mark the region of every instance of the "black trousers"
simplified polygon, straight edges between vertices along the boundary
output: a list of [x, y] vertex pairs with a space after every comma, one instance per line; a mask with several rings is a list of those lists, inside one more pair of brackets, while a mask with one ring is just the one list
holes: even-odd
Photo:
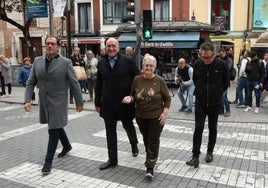
[[[118, 161], [117, 142], [117, 134], [116, 130], [117, 124], [117, 120], [107, 119], [106, 118], [104, 119], [106, 131], [107, 144], [108, 150], [108, 156], [110, 161], [115, 162], [117, 163]], [[121, 120], [124, 128], [125, 129], [129, 140], [132, 147], [136, 145], [137, 145], [138, 142], [135, 128], [132, 119], [127, 119], [125, 120]]]
[[55, 152], [57, 148], [58, 143], [59, 139], [60, 141], [63, 146], [63, 148], [67, 148], [70, 147], [70, 143], [65, 131], [63, 128], [59, 128], [61, 129], [50, 129], [48, 130], [49, 138], [48, 142], [47, 151], [45, 159], [45, 162], [50, 163], [52, 163], [55, 153]]
[[147, 168], [154, 168], [155, 165], [157, 161], [159, 151], [160, 141], [160, 136], [163, 129], [164, 125], [160, 125], [159, 122], [158, 118], [142, 118], [136, 117], [136, 120], [139, 127], [140, 131], [143, 136], [143, 138], [146, 154], [146, 161], [145, 163]]
[[192, 154], [193, 152], [193, 157], [199, 157], [201, 144], [202, 140], [202, 136], [204, 128], [206, 116], [208, 116], [208, 122], [209, 136], [208, 141], [207, 152], [213, 152], [217, 137], [217, 129], [218, 117], [221, 106], [220, 104], [218, 105], [206, 106], [196, 102], [195, 107], [195, 129], [193, 137], [193, 147]]

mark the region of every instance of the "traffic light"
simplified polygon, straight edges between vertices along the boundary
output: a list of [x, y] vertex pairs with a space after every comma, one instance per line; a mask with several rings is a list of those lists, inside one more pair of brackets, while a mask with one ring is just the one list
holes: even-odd
[[146, 39], [151, 39], [153, 38], [152, 27], [152, 10], [143, 10], [143, 38]]
[[123, 17], [121, 21], [123, 22], [121, 23], [125, 23], [129, 21], [135, 22], [134, 21], [136, 22], [134, 23], [140, 23], [140, 1], [142, 0], [127, 0], [128, 4], [126, 7], [126, 11], [129, 12], [129, 15]]
[[129, 21], [135, 21], [135, 17], [134, 12], [135, 14], [135, 9], [134, 0], [127, 0], [128, 4], [126, 7], [127, 12], [130, 12], [130, 15], [125, 16], [122, 18], [122, 22], [125, 23]]

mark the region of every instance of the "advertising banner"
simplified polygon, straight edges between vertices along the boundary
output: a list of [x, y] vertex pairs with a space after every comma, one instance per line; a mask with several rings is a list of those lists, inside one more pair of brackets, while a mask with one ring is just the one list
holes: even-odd
[[268, 1], [266, 0], [254, 0], [254, 7], [253, 24], [253, 28], [268, 28]]
[[27, 8], [27, 16], [28, 20], [30, 18], [35, 18], [48, 17], [47, 2], [46, 0], [27, 0], [26, 4]]

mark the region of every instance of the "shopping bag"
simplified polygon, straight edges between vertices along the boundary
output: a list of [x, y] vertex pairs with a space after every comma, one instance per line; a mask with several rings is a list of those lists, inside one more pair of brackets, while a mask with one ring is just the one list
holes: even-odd
[[87, 78], [86, 73], [84, 67], [80, 66], [75, 66], [72, 68], [74, 68], [76, 75], [78, 81], [86, 80]]

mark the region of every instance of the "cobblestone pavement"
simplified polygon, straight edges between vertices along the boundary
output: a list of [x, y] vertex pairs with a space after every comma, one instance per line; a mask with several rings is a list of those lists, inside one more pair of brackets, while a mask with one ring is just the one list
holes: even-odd
[[[46, 176], [41, 176], [41, 170], [44, 160], [48, 138], [47, 125], [38, 124], [38, 106], [33, 106], [32, 113], [25, 113], [21, 101], [15, 102], [19, 99], [18, 94], [21, 88], [13, 87], [14, 94], [7, 102], [5, 97], [0, 104], [0, 117], [1, 121], [0, 128], [0, 187], [6, 188], [17, 187], [68, 187], [72, 188], [81, 187], [110, 187], [144, 187], [148, 188], [160, 187], [167, 188], [178, 187], [183, 188], [204, 187], [256, 187], [263, 188], [268, 187], [268, 156], [267, 133], [268, 125], [265, 121], [265, 116], [267, 122], [266, 105], [259, 114], [241, 112], [241, 117], [236, 109], [232, 109], [232, 117], [220, 117], [218, 128], [218, 137], [214, 153], [214, 159], [210, 164], [204, 161], [208, 136], [207, 128], [204, 132], [200, 165], [198, 169], [189, 167], [185, 163], [191, 155], [192, 139], [194, 128], [193, 115], [186, 115], [178, 112], [176, 97], [174, 97], [169, 118], [164, 128], [161, 138], [159, 158], [155, 170], [155, 177], [153, 181], [149, 181], [144, 178], [145, 170], [144, 164], [145, 154], [141, 135], [137, 127], [140, 153], [135, 159], [131, 155], [131, 148], [125, 132], [118, 122], [118, 139], [119, 163], [116, 168], [100, 171], [99, 167], [107, 158], [106, 140], [103, 120], [93, 110], [93, 104], [86, 103], [86, 110], [80, 113], [76, 113], [71, 105], [69, 111], [69, 125], [65, 128], [73, 147], [72, 151], [66, 157], [59, 159], [55, 157], [51, 174]], [[237, 122], [235, 113], [243, 120]], [[57, 153], [63, 148], [59, 143]]]

